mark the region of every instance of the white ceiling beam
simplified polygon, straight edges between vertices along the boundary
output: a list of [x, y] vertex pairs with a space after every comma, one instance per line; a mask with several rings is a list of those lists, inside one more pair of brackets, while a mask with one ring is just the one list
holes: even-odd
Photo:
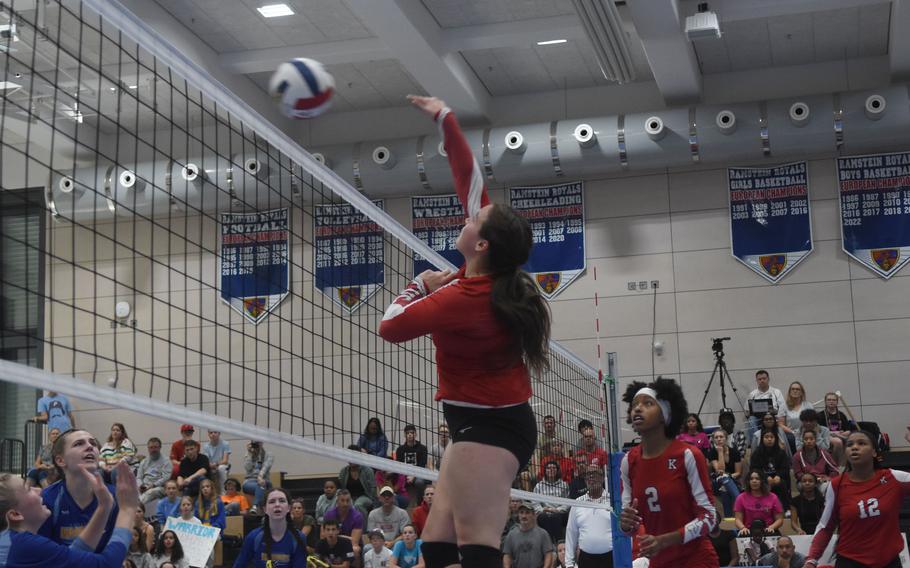
[[654, 78], [667, 104], [679, 104], [693, 102], [700, 99], [702, 90], [701, 74], [693, 47], [684, 32], [677, 0], [652, 0], [648, 2], [631, 2], [627, 4], [637, 32], [640, 38]]
[[889, 41], [889, 47], [888, 51], [891, 74], [895, 80], [905, 80], [910, 79], [910, 36], [906, 32], [910, 23], [910, 2], [906, 0], [892, 0]]
[[[717, 13], [722, 28], [724, 22], [758, 19], [785, 16], [791, 16], [821, 11], [861, 7], [888, 3], [890, 0], [708, 0], [709, 9]], [[697, 10], [697, 5], [706, 0], [685, 0], [681, 3], [682, 17], [694, 14]]]
[[384, 43], [377, 38], [366, 38], [353, 40], [337, 41], [226, 53], [219, 55], [220, 64], [227, 70], [236, 73], [247, 74], [266, 71], [273, 71], [279, 64], [298, 57], [305, 57], [317, 60], [326, 65], [362, 62], [393, 58], [392, 53]]
[[349, 7], [389, 49], [393, 57], [399, 61], [416, 81], [429, 93], [442, 97], [465, 118], [488, 118], [490, 96], [471, 68], [460, 54], [447, 52], [438, 24], [420, 0], [346, 0]]

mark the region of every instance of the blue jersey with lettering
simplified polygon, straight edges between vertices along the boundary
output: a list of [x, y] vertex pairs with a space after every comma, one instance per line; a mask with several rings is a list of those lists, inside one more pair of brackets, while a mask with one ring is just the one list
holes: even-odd
[[[80, 508], [66, 489], [65, 479], [50, 485], [42, 491], [42, 499], [44, 504], [51, 511], [51, 515], [37, 533], [63, 545], [71, 545], [88, 523], [98, 506], [97, 498], [93, 497], [92, 502], [84, 509]], [[110, 539], [115, 525], [118, 509], [116, 502], [109, 515], [104, 532], [95, 551], [101, 552]], [[116, 495], [115, 488], [108, 484], [108, 489], [112, 495]]]
[[0, 568], [43, 568], [47, 567], [66, 568], [120, 568], [127, 554], [128, 544], [131, 540], [131, 530], [119, 527], [113, 533], [103, 551], [99, 553], [86, 550], [80, 546], [71, 547], [55, 543], [43, 536], [27, 532], [7, 530], [0, 533]]
[[[272, 568], [306, 568], [307, 562], [307, 553], [305, 545], [301, 547], [291, 533], [294, 527], [289, 527], [283, 537], [277, 542], [273, 540], [271, 548]], [[232, 568], [266, 568], [268, 559], [265, 547], [263, 529], [259, 527], [249, 532], [245, 538], [242, 549]]]

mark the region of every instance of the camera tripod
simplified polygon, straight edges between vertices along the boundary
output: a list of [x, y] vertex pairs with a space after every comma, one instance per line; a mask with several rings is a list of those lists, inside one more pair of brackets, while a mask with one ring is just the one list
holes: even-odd
[[728, 408], [727, 404], [726, 385], [728, 383], [732, 390], [743, 413], [746, 412], [745, 407], [739, 396], [737, 388], [733, 382], [728, 370], [724, 359], [723, 342], [729, 340], [730, 337], [712, 338], [712, 351], [714, 352], [715, 364], [711, 375], [706, 385], [701, 403], [698, 408], [698, 413], [700, 416], [704, 406], [712, 385], [716, 377], [719, 377], [722, 405], [723, 408]]

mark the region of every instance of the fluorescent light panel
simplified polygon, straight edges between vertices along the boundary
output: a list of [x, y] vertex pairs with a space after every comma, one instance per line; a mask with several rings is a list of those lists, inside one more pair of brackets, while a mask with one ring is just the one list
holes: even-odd
[[567, 39], [554, 39], [556, 40], [551, 40], [541, 41], [537, 42], [537, 45], [541, 46], [558, 44], [567, 43]]
[[2, 91], [21, 88], [21, 85], [12, 82], [6, 81], [0, 81], [0, 91]]
[[262, 6], [256, 9], [263, 17], [270, 18], [294, 15], [295, 13], [287, 4], [281, 3], [283, 4], [271, 4]]

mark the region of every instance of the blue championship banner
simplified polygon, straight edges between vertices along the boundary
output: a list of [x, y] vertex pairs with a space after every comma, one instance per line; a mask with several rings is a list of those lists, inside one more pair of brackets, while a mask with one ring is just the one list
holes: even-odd
[[807, 162], [803, 161], [769, 168], [728, 168], [728, 182], [731, 219], [731, 240], [733, 257], [772, 283], [778, 282], [813, 250], [809, 201]]
[[[463, 207], [456, 194], [439, 196], [412, 196], [412, 230], [414, 234], [456, 267], [460, 267], [465, 262], [463, 257], [456, 247], [456, 241], [464, 224], [465, 216]], [[417, 253], [414, 253], [414, 276], [418, 275], [428, 269], [436, 270], [434, 266]]]
[[839, 186], [843, 250], [850, 256], [886, 279], [894, 275], [910, 258], [910, 153], [905, 152], [840, 158], [837, 163]]
[[289, 293], [289, 208], [283, 208], [264, 212], [231, 214], [221, 214], [221, 252], [219, 256], [221, 279], [221, 299], [252, 322], [258, 325]]
[[[353, 206], [348, 204], [315, 205], [314, 222], [314, 273], [315, 287], [351, 314], [381, 288], [384, 278], [384, 253], [383, 230]], [[383, 208], [382, 200], [373, 202], [377, 207]]]
[[533, 233], [534, 245], [528, 262], [524, 267], [538, 284], [545, 298], [551, 299], [557, 295], [586, 269], [584, 222], [584, 198], [582, 181], [551, 186], [515, 187], [510, 189], [510, 205], [530, 221]]

